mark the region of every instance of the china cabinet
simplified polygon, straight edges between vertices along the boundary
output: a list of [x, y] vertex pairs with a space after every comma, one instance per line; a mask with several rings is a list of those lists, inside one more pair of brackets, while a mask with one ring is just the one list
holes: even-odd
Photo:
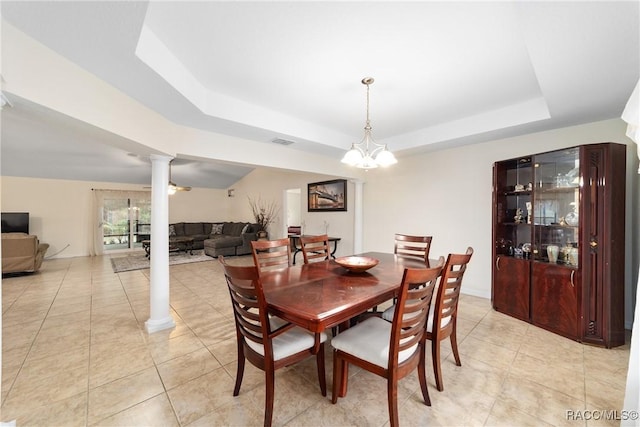
[[586, 145], [496, 162], [494, 166], [493, 199], [493, 265], [492, 302], [494, 309], [577, 341], [609, 347], [624, 344], [624, 218], [626, 147], [622, 144], [602, 143]]

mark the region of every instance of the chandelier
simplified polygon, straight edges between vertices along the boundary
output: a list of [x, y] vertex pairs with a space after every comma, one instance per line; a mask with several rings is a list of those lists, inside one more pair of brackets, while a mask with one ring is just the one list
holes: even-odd
[[358, 143], [353, 143], [350, 149], [344, 156], [340, 162], [366, 170], [376, 168], [379, 166], [385, 167], [397, 163], [395, 156], [390, 152], [385, 144], [379, 144], [374, 141], [371, 132], [371, 128], [369, 116], [369, 87], [375, 80], [371, 77], [366, 77], [361, 81], [367, 88], [366, 115], [366, 123], [364, 129], [364, 138]]

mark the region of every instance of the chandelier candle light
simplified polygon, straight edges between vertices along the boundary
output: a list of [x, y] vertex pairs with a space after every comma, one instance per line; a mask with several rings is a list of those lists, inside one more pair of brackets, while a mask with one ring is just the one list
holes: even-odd
[[364, 129], [364, 137], [360, 143], [353, 143], [350, 149], [345, 155], [341, 161], [346, 164], [366, 170], [376, 168], [379, 166], [385, 167], [397, 163], [395, 156], [390, 152], [385, 144], [379, 144], [374, 141], [372, 136], [369, 115], [369, 87], [375, 80], [371, 77], [366, 77], [361, 81], [367, 88], [366, 115], [366, 123]]

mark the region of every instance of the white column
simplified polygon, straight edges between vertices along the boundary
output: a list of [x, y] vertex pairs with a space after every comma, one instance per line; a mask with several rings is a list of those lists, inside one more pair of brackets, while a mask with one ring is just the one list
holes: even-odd
[[355, 186], [354, 209], [354, 254], [362, 253], [363, 249], [363, 191], [364, 181], [354, 181]]
[[168, 200], [169, 164], [173, 157], [161, 155], [151, 155], [152, 171], [151, 235], [150, 262], [150, 317], [145, 324], [147, 332], [151, 333], [175, 327], [175, 323], [170, 313], [169, 249]]

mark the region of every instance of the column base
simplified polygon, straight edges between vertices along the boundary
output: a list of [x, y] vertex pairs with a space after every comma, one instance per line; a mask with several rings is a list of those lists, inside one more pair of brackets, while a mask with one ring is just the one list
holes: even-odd
[[170, 329], [176, 326], [174, 319], [170, 315], [168, 317], [161, 319], [154, 320], [150, 319], [145, 322], [145, 328], [149, 334], [163, 330]]

